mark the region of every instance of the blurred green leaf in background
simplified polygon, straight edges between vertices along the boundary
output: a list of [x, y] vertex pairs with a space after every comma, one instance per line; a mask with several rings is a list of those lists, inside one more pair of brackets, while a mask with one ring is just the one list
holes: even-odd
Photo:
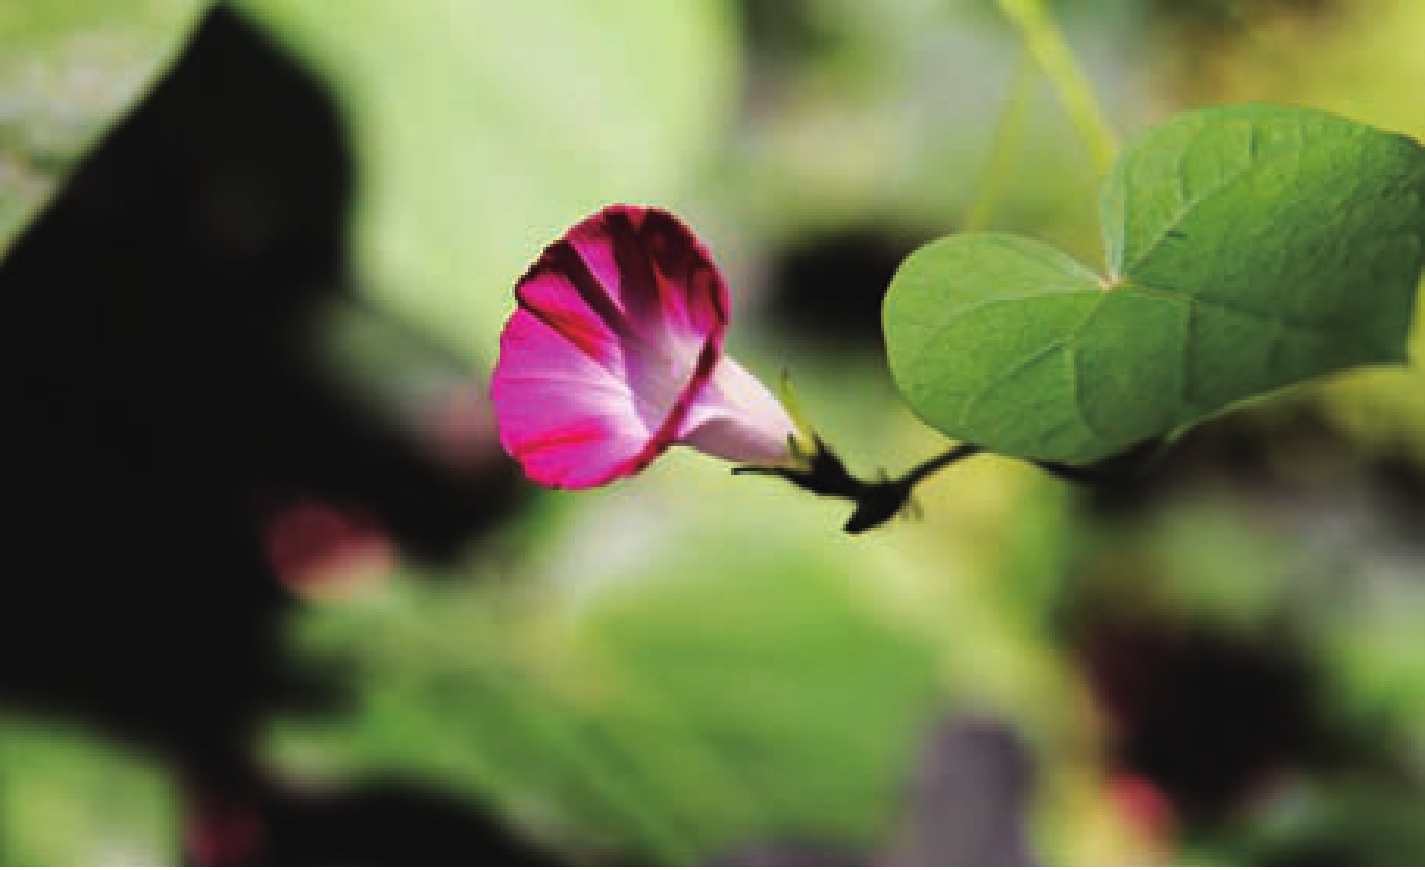
[[8, 866], [163, 865], [178, 861], [180, 810], [174, 783], [147, 760], [114, 747], [79, 728], [53, 720], [7, 718], [0, 722], [0, 862]]
[[0, 256], [98, 137], [144, 93], [179, 48], [206, 4], [205, 0], [86, 0], [82, 3], [7, 3], [0, 10]]
[[738, 83], [733, 20], [726, 5], [706, 0], [671, 5], [624, 0], [571, 3], [556, 0], [510, 3], [439, 0], [414, 6], [389, 0], [356, 0], [334, 9], [301, 0], [244, 0], [240, 3], [326, 76], [354, 127], [360, 195], [354, 226], [359, 259], [373, 296], [449, 344], [485, 361], [493, 361], [499, 325], [512, 306], [512, 284], [539, 249], [576, 218], [609, 202], [676, 203], [730, 126]]

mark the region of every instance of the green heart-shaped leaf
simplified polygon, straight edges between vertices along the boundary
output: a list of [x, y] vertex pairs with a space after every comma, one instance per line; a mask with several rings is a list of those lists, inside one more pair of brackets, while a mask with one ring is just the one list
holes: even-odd
[[1100, 196], [1109, 274], [1104, 278], [1042, 243], [1004, 234], [965, 234], [934, 241], [906, 258], [890, 286], [884, 313], [889, 360], [900, 391], [919, 416], [948, 435], [1014, 456], [1074, 463], [1091, 462], [1265, 392], [1355, 365], [1404, 362], [1425, 235], [1425, 152], [1411, 140], [1316, 111], [1251, 104], [1194, 111], [1158, 126], [1120, 157]]

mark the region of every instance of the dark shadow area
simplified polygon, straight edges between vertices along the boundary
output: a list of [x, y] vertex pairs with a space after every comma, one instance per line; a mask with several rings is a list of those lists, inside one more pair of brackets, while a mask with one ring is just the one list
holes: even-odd
[[775, 254], [769, 284], [773, 292], [767, 312], [777, 326], [805, 340], [826, 343], [838, 348], [849, 346], [873, 353], [878, 365], [885, 368], [880, 309], [887, 290], [900, 262], [926, 240], [897, 235], [883, 228], [864, 227], [841, 230], [795, 242]]
[[[1405, 450], [1363, 449], [1313, 405], [1284, 403], [1271, 411], [1232, 413], [1194, 428], [1137, 474], [1076, 489], [1082, 518], [1076, 534], [1084, 541], [1062, 602], [1061, 627], [1105, 720], [1111, 766], [1155, 793], [1184, 838], [1227, 839], [1248, 864], [1372, 865], [1425, 854], [1425, 842], [1408, 819], [1425, 794], [1425, 781], [1413, 760], [1412, 721], [1382, 709], [1343, 707], [1341, 666], [1325, 633], [1368, 601], [1404, 593], [1418, 579], [1419, 523], [1425, 503], [1420, 462]], [[1176, 522], [1191, 523], [1205, 504], [1226, 512], [1263, 550], [1246, 549], [1206, 527], [1189, 552], [1167, 540]], [[1229, 617], [1219, 591], [1197, 599], [1183, 590], [1190, 581], [1210, 585], [1210, 570], [1229, 571], [1247, 599], [1271, 604], [1239, 604]]]
[[1082, 506], [1092, 518], [1107, 522], [1124, 521], [1169, 508], [1186, 493], [1209, 491], [1238, 492], [1250, 498], [1288, 506], [1294, 503], [1320, 501], [1361, 481], [1371, 496], [1390, 508], [1385, 514], [1397, 517], [1412, 526], [1425, 517], [1425, 470], [1407, 449], [1387, 446], [1366, 452], [1318, 409], [1308, 404], [1283, 402], [1271, 415], [1229, 414], [1195, 425], [1178, 439], [1162, 444], [1149, 442], [1110, 460], [1121, 463], [1121, 468], [1106, 467], [1086, 481], [1090, 484], [1078, 490]]
[[1324, 719], [1322, 698], [1308, 658], [1297, 648], [1281, 639], [1235, 635], [1228, 630], [1139, 614], [1131, 618], [1098, 618], [1083, 627], [1083, 654], [1093, 689], [1116, 734], [1114, 753], [1118, 764], [1150, 780], [1171, 798], [1177, 810], [1190, 818], [1218, 818], [1276, 773], [1294, 766], [1326, 763], [1340, 749], [1332, 744], [1345, 735], [1332, 734]]
[[[4, 489], [13, 511], [6, 525], [5, 597], [0, 612], [0, 706], [76, 718], [171, 761], [192, 793], [217, 802], [260, 793], [251, 804], [277, 836], [257, 854], [280, 862], [410, 863], [539, 861], [548, 857], [512, 844], [479, 809], [410, 787], [357, 792], [317, 804], [273, 803], [251, 754], [253, 734], [272, 714], [338, 710], [342, 675], [335, 667], [303, 671], [283, 648], [278, 622], [296, 603], [280, 585], [264, 551], [262, 529], [273, 510], [296, 499], [316, 499], [369, 516], [411, 557], [442, 561], [509, 510], [520, 490], [509, 464], [494, 460], [477, 473], [456, 472], [337, 384], [314, 353], [323, 311], [352, 299], [346, 236], [354, 173], [345, 130], [328, 93], [237, 14], [219, 7], [206, 17], [173, 69], [78, 169], [61, 194], [16, 243], [0, 268], [0, 298], [5, 305], [0, 386], [7, 400]], [[403, 851], [332, 852], [345, 828], [354, 843], [371, 843], [377, 816], [388, 819], [381, 835], [404, 840]], [[418, 817], [444, 834], [406, 837], [396, 825]]]
[[524, 865], [548, 863], [548, 858], [510, 834], [489, 814], [480, 811], [461, 798], [429, 784], [393, 780], [361, 783], [339, 791], [303, 791], [264, 784], [241, 795], [198, 802], [188, 821], [184, 845], [190, 862], [210, 866], [259, 865], [408, 866], [417, 861], [447, 865]]
[[809, 58], [830, 55], [846, 48], [848, 40], [826, 15], [819, 15], [813, 4], [798, 0], [738, 0], [737, 9], [749, 59], [752, 63], [768, 68], [792, 66]]

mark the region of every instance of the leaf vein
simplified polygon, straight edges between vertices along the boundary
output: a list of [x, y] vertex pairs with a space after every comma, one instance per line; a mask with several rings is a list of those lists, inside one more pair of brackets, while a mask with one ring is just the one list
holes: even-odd
[[1183, 336], [1180, 348], [1180, 360], [1178, 390], [1180, 406], [1190, 409], [1196, 407], [1197, 401], [1194, 397], [1195, 390], [1190, 378], [1193, 349], [1197, 342], [1196, 306], [1185, 300], [1184, 311]]
[[974, 408], [991, 392], [1030, 366], [1059, 350], [1070, 347], [1078, 338], [1080, 334], [1093, 320], [1102, 308], [1107, 298], [1103, 295], [1097, 295], [1095, 302], [1079, 323], [1062, 337], [1053, 341], [1007, 368], [977, 391], [966, 398], [961, 410], [960, 420], [967, 423]]
[[1079, 356], [1075, 348], [1065, 347], [1065, 356], [1068, 366], [1069, 384], [1071, 404], [1080, 423], [1091, 438], [1101, 441], [1113, 440], [1108, 435], [1097, 428], [1089, 418], [1083, 403], [1080, 387]]
[[[1208, 186], [1199, 194], [1183, 204], [1167, 221], [1131, 262], [1125, 264], [1121, 274], [1131, 277], [1131, 273], [1153, 254], [1168, 236], [1176, 231], [1195, 209], [1247, 175], [1275, 162], [1299, 156], [1306, 146], [1303, 142], [1259, 162], [1253, 161], [1225, 175]], [[1249, 127], [1249, 150], [1255, 151], [1255, 127]], [[1125, 216], [1125, 234], [1127, 229]]]
[[1229, 314], [1256, 320], [1295, 331], [1309, 334], [1318, 338], [1330, 338], [1335, 330], [1327, 324], [1298, 322], [1284, 315], [1264, 312], [1216, 299], [1200, 296], [1170, 288], [1136, 284], [1131, 284], [1117, 292], [1135, 292], [1148, 299], [1162, 299], [1183, 302], [1191, 306], [1198, 305], [1219, 310]]
[[1029, 367], [1057, 351], [1065, 347], [1070, 338], [1066, 336], [1055, 340], [1003, 370], [995, 377], [991, 379], [977, 391], [967, 396], [960, 413], [961, 423], [967, 423], [975, 407], [993, 391]]

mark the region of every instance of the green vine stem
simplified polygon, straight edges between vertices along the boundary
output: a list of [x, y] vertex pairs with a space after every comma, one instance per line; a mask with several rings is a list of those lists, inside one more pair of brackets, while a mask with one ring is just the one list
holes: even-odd
[[960, 231], [971, 232], [983, 230], [988, 226], [1023, 140], [1035, 69], [1035, 63], [1027, 50], [1021, 50], [1016, 62], [1014, 76], [994, 131], [989, 159], [962, 220]]
[[1041, 0], [998, 0], [1001, 12], [1017, 30], [1026, 48], [1054, 87], [1078, 134], [1087, 147], [1099, 175], [1107, 174], [1117, 151], [1116, 140], [1093, 91], [1069, 49], [1060, 28]]

